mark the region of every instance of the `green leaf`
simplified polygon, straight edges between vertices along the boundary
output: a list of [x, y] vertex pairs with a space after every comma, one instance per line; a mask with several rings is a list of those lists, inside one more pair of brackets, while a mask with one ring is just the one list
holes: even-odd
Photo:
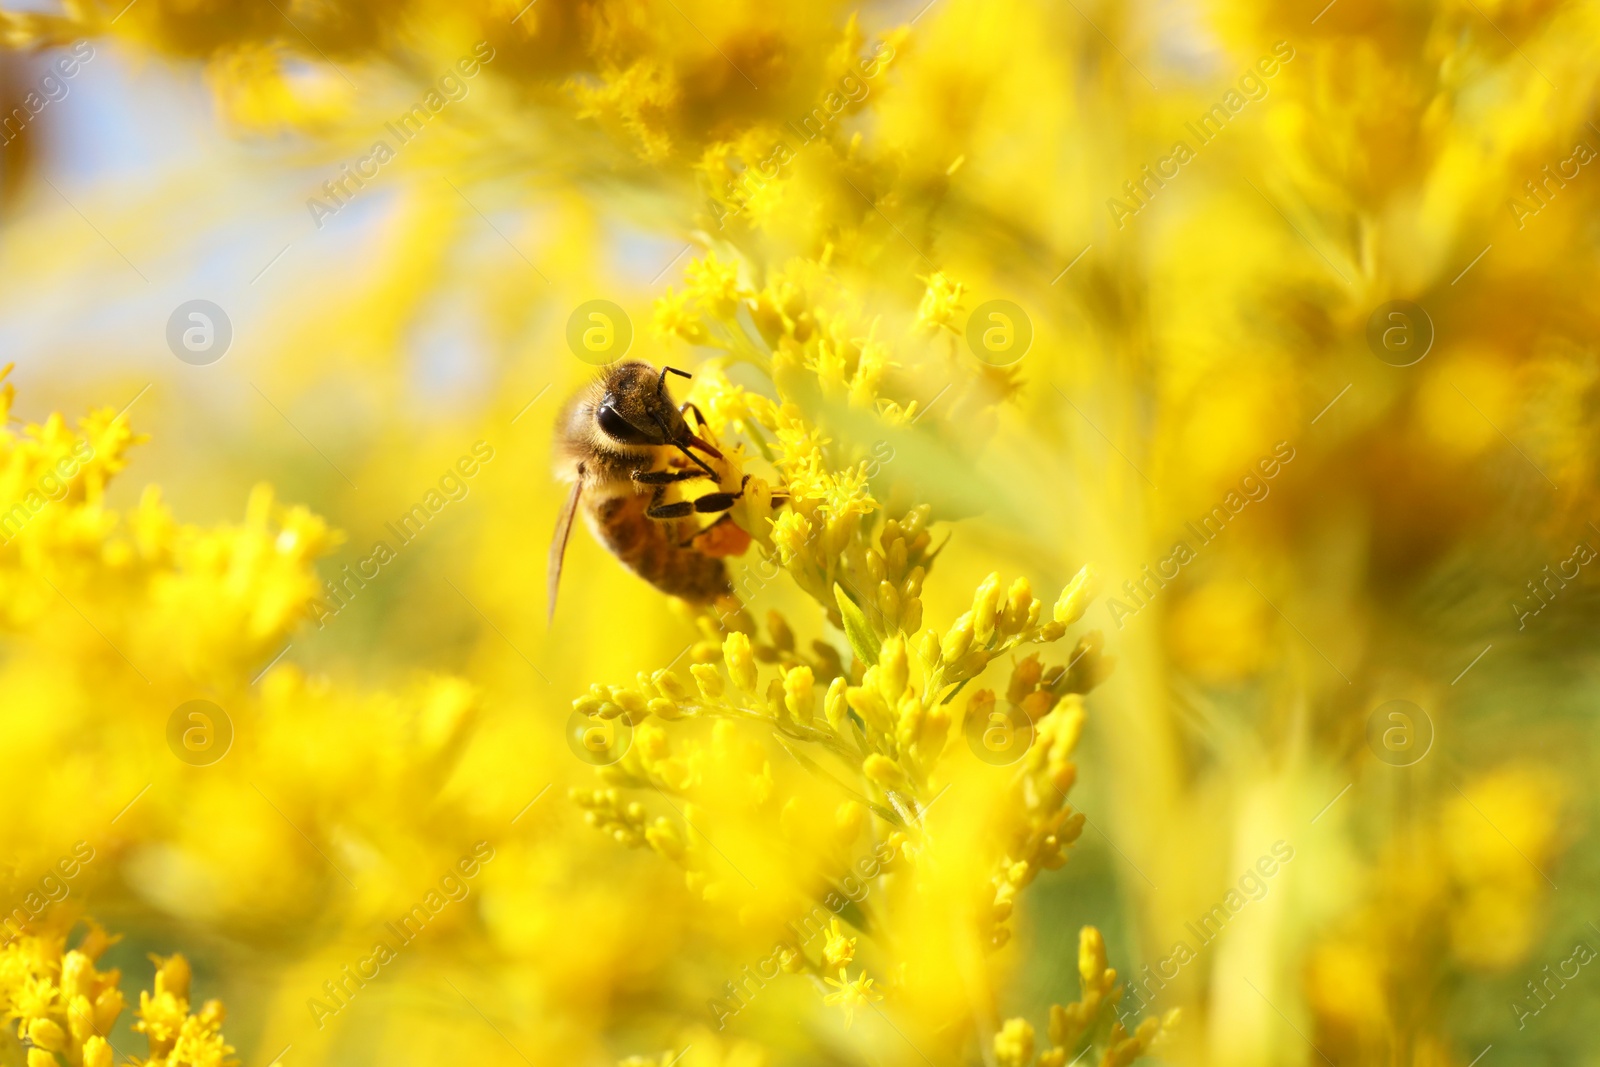
[[972, 678], [967, 678], [958, 683], [941, 699], [939, 703], [943, 705], [949, 704], [959, 693]]
[[856, 658], [866, 664], [876, 666], [879, 660], [880, 642], [872, 631], [863, 612], [848, 596], [838, 583], [834, 583], [835, 598], [842, 617], [846, 636]]

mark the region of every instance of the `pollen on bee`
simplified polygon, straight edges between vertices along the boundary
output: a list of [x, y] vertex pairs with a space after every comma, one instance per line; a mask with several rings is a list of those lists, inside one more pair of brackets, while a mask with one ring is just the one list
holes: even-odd
[[720, 520], [702, 531], [695, 539], [695, 547], [703, 554], [714, 557], [742, 556], [750, 548], [751, 536], [744, 530], [731, 521]]

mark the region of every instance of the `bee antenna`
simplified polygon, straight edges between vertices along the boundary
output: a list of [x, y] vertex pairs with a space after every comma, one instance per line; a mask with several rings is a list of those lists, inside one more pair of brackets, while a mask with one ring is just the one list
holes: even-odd
[[664, 366], [659, 382], [663, 383], [667, 373], [675, 374], [685, 378], [691, 378], [694, 376], [689, 372], [668, 366]]

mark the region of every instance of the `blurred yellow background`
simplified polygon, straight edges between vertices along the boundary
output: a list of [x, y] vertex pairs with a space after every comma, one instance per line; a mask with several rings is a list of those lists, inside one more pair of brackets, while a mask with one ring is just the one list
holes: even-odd
[[[1592, 774], [1599, 369], [1595, 307], [1600, 3], [1460, 2], [760, 4], [743, 0], [402, 0], [43, 0], [0, 4], [0, 349], [9, 417], [0, 440], [0, 873], [15, 941], [0, 951], [1, 1063], [98, 1065], [95, 1031], [117, 1055], [177, 1064], [658, 1064], [1125, 1064], [1598, 1064]], [[545, 621], [546, 551], [566, 489], [550, 473], [556, 412], [598, 369], [568, 342], [575, 309], [601, 299], [623, 309], [636, 358], [679, 367], [738, 464], [793, 500], [788, 527], [739, 509], [758, 544], [731, 569], [749, 616], [724, 627], [651, 589], [576, 530], [554, 622]], [[881, 847], [896, 856], [798, 966], [753, 982], [784, 925], [826, 898], [831, 863]], [[634, 719], [632, 760], [597, 772], [568, 745], [573, 705], [596, 685], [635, 687], [590, 697]], [[1038, 730], [1022, 763], [987, 763], [960, 735], [999, 701]], [[1104, 684], [1067, 678], [1086, 646], [1039, 650], [1057, 683], [1023, 661], [1060, 626], [1103, 634]], [[983, 682], [942, 705], [935, 679], [962, 685], [986, 595], [996, 656]], [[72, 1008], [75, 982], [92, 1006], [115, 967], [129, 1005], [109, 1030]], [[766, 725], [704, 710], [718, 701], [691, 661], [751, 696]], [[834, 584], [865, 607], [876, 674], [847, 637]], [[849, 781], [820, 749], [859, 735], [887, 761], [848, 752]], [[1122, 1000], [1094, 1008], [1100, 936]], [[984, 349], [991, 323], [1030, 337], [1021, 356]], [[88, 931], [101, 972], [60, 956]], [[190, 700], [222, 713], [185, 742]], [[1055, 598], [1089, 564], [1093, 597]]]

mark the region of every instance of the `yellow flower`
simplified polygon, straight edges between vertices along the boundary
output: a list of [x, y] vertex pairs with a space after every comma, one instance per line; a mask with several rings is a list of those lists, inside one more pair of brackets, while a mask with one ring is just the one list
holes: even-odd
[[[0, 1016], [18, 1023], [18, 1033], [36, 1047], [29, 1052], [29, 1063], [57, 1063], [51, 1052], [86, 1067], [111, 1067], [113, 1052], [104, 1035], [110, 1031], [122, 1007], [118, 970], [98, 971], [94, 961], [112, 940], [91, 920], [76, 949], [65, 949], [71, 918], [58, 912], [42, 918], [40, 935], [19, 937], [0, 947]], [[185, 997], [190, 981], [189, 963], [180, 955], [153, 958], [157, 965], [154, 994], [142, 990], [140, 1016], [133, 1028], [149, 1037], [150, 1062], [180, 1067], [230, 1067], [232, 1048], [222, 1040], [220, 1029], [224, 1014], [220, 1001], [210, 1001], [198, 1016], [189, 1015]], [[49, 980], [52, 973], [61, 975], [60, 987]]]
[[170, 1064], [181, 1064], [187, 1067], [220, 1067], [233, 1062], [231, 1055], [235, 1050], [227, 1042], [209, 1019], [191, 1015], [184, 1019], [180, 1031], [169, 1058]]
[[713, 251], [700, 259], [691, 260], [685, 267], [685, 282], [688, 294], [712, 316], [727, 319], [735, 315], [740, 302], [741, 293], [737, 263], [720, 261]]
[[994, 1054], [997, 1067], [1031, 1067], [1033, 1059], [1035, 1030], [1025, 1019], [1013, 1018], [1005, 1021], [1001, 1028], [994, 1036]]
[[868, 1007], [883, 999], [882, 994], [873, 988], [874, 982], [864, 972], [855, 979], [848, 978], [847, 969], [841, 966], [838, 979], [829, 978], [825, 979], [827, 985], [833, 987], [835, 992], [824, 995], [824, 1003], [840, 1007], [844, 1013], [847, 1028], [853, 1024], [854, 1012], [858, 1007]]
[[159, 981], [154, 995], [141, 990], [138, 1020], [133, 1025], [134, 1031], [146, 1034], [154, 1047], [168, 1048], [176, 1039], [188, 1014], [188, 1002], [161, 988]]
[[916, 325], [919, 332], [934, 333], [943, 330], [959, 332], [955, 319], [961, 309], [965, 288], [962, 283], [949, 278], [943, 271], [937, 271], [923, 279], [926, 288], [918, 308]]
[[706, 343], [708, 336], [703, 317], [690, 306], [694, 295], [688, 291], [676, 291], [669, 285], [667, 290], [655, 303], [652, 315], [652, 321], [657, 336], [664, 338], [675, 338], [690, 344]]
[[826, 941], [823, 950], [824, 966], [830, 970], [839, 969], [842, 973], [844, 969], [854, 958], [856, 939], [844, 937], [840, 922], [836, 917], [830, 920]]

